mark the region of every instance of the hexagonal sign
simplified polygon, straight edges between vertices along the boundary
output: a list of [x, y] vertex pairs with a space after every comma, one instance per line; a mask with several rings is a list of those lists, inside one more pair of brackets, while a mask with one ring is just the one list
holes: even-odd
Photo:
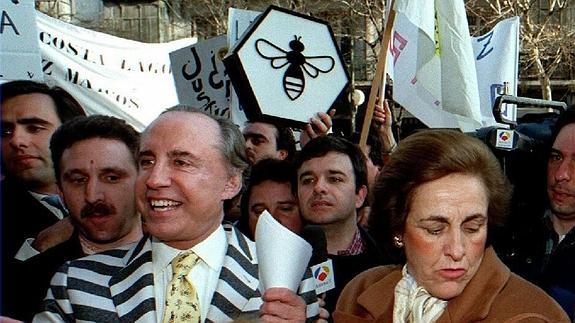
[[318, 112], [325, 112], [329, 110], [338, 96], [348, 86], [349, 77], [330, 26], [325, 21], [271, 5], [250, 27], [242, 36], [224, 60], [225, 67], [240, 100], [248, 120], [259, 120], [278, 121], [291, 126], [301, 127]]

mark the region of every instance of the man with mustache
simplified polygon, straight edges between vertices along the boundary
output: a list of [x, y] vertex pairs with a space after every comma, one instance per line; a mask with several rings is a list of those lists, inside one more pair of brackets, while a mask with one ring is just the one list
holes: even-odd
[[[547, 189], [548, 205], [546, 210], [540, 211], [544, 216], [537, 216], [537, 222], [529, 221], [524, 221], [515, 229], [508, 264], [511, 270], [543, 288], [562, 306], [573, 321], [575, 317], [575, 188], [575, 111], [572, 107], [561, 114], [554, 127], [547, 163]], [[523, 218], [529, 219], [529, 214], [523, 214]]]
[[75, 119], [59, 128], [53, 136], [50, 147], [54, 162], [55, 171], [62, 194], [78, 234], [78, 243], [85, 255], [91, 254], [124, 245], [138, 240], [142, 235], [141, 221], [135, 205], [134, 187], [137, 175], [137, 166], [136, 161], [139, 142], [139, 134], [123, 120], [111, 116], [94, 115], [88, 117]]
[[301, 151], [295, 162], [295, 167], [297, 171], [297, 194], [301, 213], [304, 219], [311, 223], [320, 225], [326, 234], [328, 257], [333, 260], [335, 288], [326, 293], [326, 309], [331, 313], [335, 307], [339, 295], [344, 286], [359, 273], [367, 269], [384, 263], [382, 254], [366, 231], [359, 227], [357, 221], [357, 210], [363, 204], [368, 192], [367, 174], [365, 157], [360, 148], [344, 138], [332, 136], [323, 136], [311, 140]]
[[75, 229], [70, 239], [28, 260], [22, 267], [21, 275], [26, 286], [26, 300], [22, 300], [23, 306], [28, 306], [29, 320], [34, 312], [39, 309], [39, 304], [46, 294], [51, 278], [59, 267], [67, 261], [122, 246], [138, 240], [142, 237], [142, 227], [140, 217], [136, 209], [134, 189], [137, 176], [136, 158], [139, 142], [139, 134], [123, 120], [108, 116], [95, 115], [87, 117], [80, 117], [66, 123], [56, 130], [52, 137], [50, 146], [58, 183]]

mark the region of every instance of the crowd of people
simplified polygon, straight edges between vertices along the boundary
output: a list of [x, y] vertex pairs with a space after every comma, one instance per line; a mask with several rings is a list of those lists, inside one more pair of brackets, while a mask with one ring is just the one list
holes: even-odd
[[[508, 321], [569, 322], [575, 318], [575, 138], [575, 110], [569, 109], [560, 115], [549, 143], [547, 168], [532, 171], [547, 173], [547, 206], [531, 221], [509, 228], [507, 220], [513, 204], [512, 186], [489, 147], [478, 139], [455, 130], [424, 129], [400, 140], [393, 136], [391, 111], [385, 100], [377, 103], [366, 147], [358, 147], [359, 136], [344, 137], [331, 134], [333, 112], [316, 114], [303, 129], [298, 149], [292, 128], [262, 120], [252, 120], [242, 127], [189, 106], [168, 107], [141, 134], [123, 120], [110, 116], [86, 115], [80, 103], [62, 89], [31, 81], [14, 81], [0, 85], [2, 140], [2, 289], [0, 313], [2, 319], [41, 322], [226, 322], [230, 321], [357, 322], [503, 322]], [[325, 240], [322, 251], [332, 262], [335, 287], [323, 293], [316, 292], [316, 281], [310, 268], [302, 276], [298, 289], [262, 288], [254, 230], [264, 209], [291, 232], [301, 235], [307, 226], [319, 227]], [[511, 234], [505, 241], [493, 233], [502, 228]]]

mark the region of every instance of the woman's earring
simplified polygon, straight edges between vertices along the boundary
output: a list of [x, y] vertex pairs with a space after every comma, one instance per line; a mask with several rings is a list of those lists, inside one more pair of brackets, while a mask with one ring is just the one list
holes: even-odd
[[395, 246], [395, 247], [400, 248], [402, 248], [404, 244], [403, 243], [402, 238], [398, 235], [397, 235], [393, 237], [393, 242]]

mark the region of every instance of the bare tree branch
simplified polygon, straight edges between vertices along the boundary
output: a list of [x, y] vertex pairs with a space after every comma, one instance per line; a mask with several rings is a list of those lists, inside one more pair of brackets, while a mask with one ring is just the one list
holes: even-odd
[[542, 97], [547, 100], [552, 98], [551, 85], [551, 79], [559, 77], [572, 78], [573, 72], [573, 56], [575, 52], [574, 33], [572, 25], [564, 24], [561, 20], [561, 15], [569, 6], [569, 0], [552, 0], [544, 1], [522, 0], [471, 0], [466, 2], [468, 16], [477, 20], [482, 27], [478, 32], [483, 33], [491, 28], [498, 22], [507, 17], [516, 16], [521, 17], [521, 41], [522, 45], [520, 59], [520, 75], [522, 79], [536, 79], [540, 80]]

